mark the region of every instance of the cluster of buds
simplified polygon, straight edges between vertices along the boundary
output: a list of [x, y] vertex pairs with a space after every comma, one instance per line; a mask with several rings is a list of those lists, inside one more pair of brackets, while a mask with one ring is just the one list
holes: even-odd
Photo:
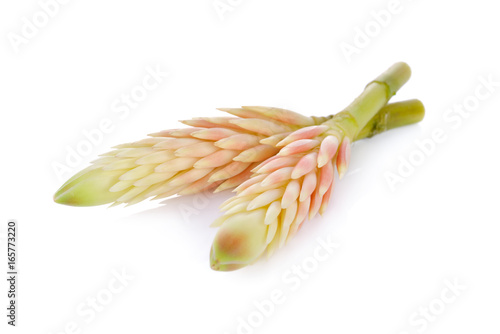
[[150, 137], [139, 141], [116, 146], [114, 150], [104, 154], [89, 167], [68, 180], [55, 194], [54, 199], [58, 203], [77, 206], [91, 206], [111, 203], [115, 205], [123, 204], [132, 205], [148, 198], [159, 199], [177, 195], [186, 195], [212, 190], [216, 192], [233, 188], [251, 177], [251, 171], [257, 164], [274, 155], [279, 151], [272, 143], [303, 127], [323, 123], [328, 117], [309, 117], [283, 109], [262, 107], [244, 107], [220, 109], [238, 117], [203, 117], [182, 121], [188, 128], [161, 131], [150, 135]]
[[389, 100], [410, 77], [410, 69], [405, 63], [397, 63], [368, 85], [363, 93], [348, 107], [336, 115], [324, 117], [309, 117], [284, 109], [264, 107], [248, 107], [220, 109], [234, 116], [228, 117], [197, 118], [182, 122], [190, 127], [158, 132], [143, 140], [118, 146], [112, 151], [104, 154], [87, 168], [66, 182], [54, 196], [55, 202], [75, 206], [133, 204], [148, 198], [157, 199], [176, 195], [188, 195], [204, 191], [220, 191], [235, 188], [236, 195], [220, 205], [224, 214], [211, 225], [219, 228], [210, 252], [211, 269], [225, 271], [239, 269], [256, 261], [264, 254], [270, 255], [293, 237], [305, 221], [325, 212], [334, 187], [335, 167], [341, 179], [349, 165], [351, 143], [387, 130], [420, 121], [424, 115], [423, 105], [417, 99], [389, 104]]
[[221, 208], [226, 213], [213, 224], [220, 227], [211, 250], [211, 267], [216, 270], [233, 270], [245, 266], [254, 261], [265, 252], [270, 256], [277, 247], [281, 248], [287, 240], [291, 239], [307, 218], [312, 219], [318, 212], [323, 213], [329, 201], [334, 185], [334, 160], [341, 177], [344, 173], [349, 163], [351, 139], [331, 130], [327, 125], [320, 125], [305, 128], [290, 134], [277, 144], [281, 149], [277, 155], [268, 159], [253, 170], [254, 176], [236, 188], [237, 195], [224, 203]]

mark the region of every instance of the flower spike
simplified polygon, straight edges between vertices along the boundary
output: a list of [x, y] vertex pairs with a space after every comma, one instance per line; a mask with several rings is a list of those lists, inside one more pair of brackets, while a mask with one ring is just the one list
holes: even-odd
[[[273, 157], [263, 162], [254, 172], [254, 176], [237, 188], [237, 194], [233, 201], [240, 202], [244, 199], [241, 205], [234, 206], [217, 222], [220, 227], [213, 244], [210, 259], [212, 270], [233, 270], [241, 268], [254, 262], [266, 253], [270, 256], [277, 248], [281, 248], [296, 232], [307, 218], [312, 219], [319, 213], [325, 212], [334, 187], [334, 166], [336, 165], [340, 179], [346, 173], [350, 158], [351, 141], [369, 136], [380, 127], [388, 128], [386, 119], [376, 117], [392, 95], [409, 79], [410, 73], [408, 66], [403, 63], [397, 63], [367, 86], [364, 92], [348, 107], [342, 112], [318, 126], [311, 126], [294, 131], [275, 145], [281, 148], [277, 158]], [[416, 109], [423, 117], [423, 107], [419, 104]], [[376, 118], [381, 124], [371, 124], [371, 118]]]
[[421, 101], [412, 100], [389, 104], [389, 100], [410, 77], [410, 69], [405, 63], [397, 63], [366, 86], [363, 92], [352, 104], [336, 115], [324, 117], [306, 116], [285, 109], [254, 106], [218, 109], [233, 115], [229, 117], [202, 117], [180, 121], [189, 127], [155, 132], [145, 139], [116, 146], [64, 183], [53, 198], [58, 203], [75, 206], [134, 204], [149, 198], [159, 199], [177, 195], [190, 195], [207, 191], [217, 192], [233, 188], [237, 195], [222, 204], [220, 209], [226, 212], [211, 225], [219, 228], [210, 252], [211, 269], [224, 271], [240, 269], [256, 261], [265, 254], [269, 257], [295, 235], [305, 221], [325, 212], [334, 189], [335, 167], [341, 179], [348, 169], [351, 152], [351, 145], [354, 141], [369, 137], [393, 128], [419, 122], [425, 116]]

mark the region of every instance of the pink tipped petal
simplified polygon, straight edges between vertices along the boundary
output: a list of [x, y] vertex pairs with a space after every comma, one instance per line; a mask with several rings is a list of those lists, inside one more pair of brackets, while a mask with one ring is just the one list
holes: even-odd
[[[162, 182], [164, 183], [160, 183], [150, 186], [147, 191], [147, 197], [156, 196], [172, 191], [174, 189], [169, 182]], [[172, 194], [172, 195], [177, 193], [177, 191], [173, 193]]]
[[308, 117], [292, 111], [284, 109], [271, 107], [253, 106], [243, 106], [242, 108], [253, 111], [268, 117], [284, 123], [289, 124], [303, 126], [309, 126], [314, 125], [314, 120], [310, 117]]
[[317, 153], [315, 152], [311, 152], [313, 153], [308, 154], [300, 159], [300, 160], [295, 167], [291, 175], [292, 179], [297, 179], [307, 174], [312, 171], [316, 167], [317, 159]]
[[172, 187], [170, 183], [168, 182], [163, 182], [165, 183], [160, 183], [150, 186], [146, 192], [147, 197], [156, 196], [150, 200], [155, 200], [159, 195], [160, 197], [158, 198], [162, 198], [169, 197], [176, 194], [187, 186], [188, 185], [184, 185], [176, 187]]
[[239, 175], [238, 175], [234, 177], [227, 180], [226, 180], [221, 184], [212, 192], [217, 193], [227, 190], [232, 189], [242, 182], [244, 180], [234, 180], [241, 176]]
[[282, 214], [280, 218], [281, 227], [279, 235], [279, 248], [281, 248], [284, 244], [288, 235], [289, 229], [290, 229], [290, 225], [286, 225], [285, 223], [286, 215], [284, 214]]
[[215, 182], [209, 183], [208, 180], [210, 176], [211, 175], [208, 175], [190, 185], [189, 186], [178, 193], [180, 195], [191, 195], [203, 192], [209, 192], [215, 189], [222, 181]]
[[208, 128], [217, 128], [221, 127], [235, 129], [239, 130], [239, 127], [231, 123], [232, 120], [237, 119], [233, 117], [197, 117], [190, 120], [184, 120], [180, 122], [190, 126]]
[[239, 174], [249, 167], [251, 163], [244, 163], [236, 161], [233, 161], [222, 169], [218, 171], [211, 176], [209, 180], [209, 182], [214, 182], [228, 179], [234, 176]]
[[292, 133], [285, 138], [276, 145], [276, 146], [280, 147], [285, 146], [295, 141], [302, 139], [310, 139], [314, 138], [318, 136], [324, 132], [329, 129], [329, 127], [325, 125], [318, 125], [316, 126], [312, 126], [303, 128], [296, 131]]
[[257, 171], [257, 173], [270, 173], [282, 168], [287, 167], [291, 167], [295, 165], [299, 160], [299, 158], [295, 157], [282, 157], [276, 156], [272, 158], [267, 160]]
[[259, 145], [241, 152], [238, 156], [234, 158], [235, 161], [248, 162], [257, 162], [262, 161], [266, 159], [275, 155], [279, 150], [269, 145]]
[[257, 195], [262, 193], [266, 191], [282, 187], [285, 189], [287, 184], [288, 184], [289, 180], [288, 179], [282, 181], [275, 184], [267, 185], [263, 186], [262, 183], [258, 183], [250, 186], [244, 190], [238, 193], [238, 196], [244, 196], [252, 194]]
[[284, 192], [284, 189], [280, 188], [278, 189], [274, 189], [267, 191], [263, 193], [258, 196], [248, 204], [247, 210], [250, 211], [266, 206], [271, 203], [281, 198]]
[[292, 231], [296, 228], [293, 225], [296, 219], [296, 214], [297, 216], [299, 204], [295, 201], [296, 202], [293, 202], [291, 206], [285, 210], [284, 218], [282, 222], [283, 226], [282, 230], [286, 230], [287, 231], [286, 235], [283, 235], [284, 240], [280, 238], [280, 242], [282, 243], [286, 242], [291, 239], [291, 234], [295, 232]]
[[140, 165], [147, 164], [160, 164], [171, 160], [176, 158], [176, 157], [173, 151], [169, 150], [162, 150], [160, 151], [156, 151], [153, 153], [147, 155], [137, 160], [136, 159], [136, 164]]
[[301, 190], [299, 199], [301, 202], [307, 199], [315, 191], [317, 183], [317, 177], [315, 172], [311, 172], [305, 176], [304, 179]]
[[274, 238], [276, 234], [278, 227], [278, 221], [279, 220], [275, 219], [276, 220], [269, 224], [266, 239], [266, 244], [269, 245]]
[[148, 188], [148, 186], [144, 186], [140, 187], [134, 187], [115, 201], [123, 203], [127, 203], [129, 202]]
[[318, 212], [321, 205], [323, 196], [320, 195], [318, 190], [316, 190], [313, 194], [311, 198], [311, 205], [309, 211], [309, 218], [310, 220], [314, 218]]
[[281, 212], [282, 208], [279, 200], [272, 203], [271, 204], [268, 209], [266, 213], [266, 215], [264, 223], [268, 225], [276, 221], [278, 217]]
[[130, 159], [118, 159], [114, 162], [112, 162], [102, 167], [102, 169], [106, 171], [110, 171], [124, 169], [128, 169], [137, 167], [136, 160], [132, 158], [128, 158]]
[[263, 187], [262, 187], [260, 183], [255, 184], [251, 185], [242, 191], [240, 192], [238, 192], [238, 196], [243, 196], [259, 194], [265, 191]]
[[318, 167], [323, 167], [327, 162], [332, 160], [338, 150], [339, 142], [338, 138], [335, 136], [327, 136], [322, 142], [320, 148], [318, 156]]
[[285, 132], [287, 133], [281, 133], [265, 138], [260, 140], [260, 143], [272, 146], [275, 146], [286, 137], [291, 133]]
[[281, 123], [269, 120], [259, 119], [232, 119], [231, 123], [236, 125], [243, 129], [261, 134], [267, 136], [271, 136], [275, 134], [284, 132], [288, 132], [292, 130], [291, 128]]
[[158, 195], [172, 190], [174, 188], [168, 183], [170, 182], [166, 182], [164, 183], [159, 183], [154, 185], [149, 188], [148, 189], [146, 192], [147, 197], [157, 196]]
[[128, 181], [120, 181], [114, 184], [109, 190], [111, 192], [119, 192], [124, 190], [132, 186], [135, 181], [136, 180], [132, 180]]
[[235, 189], [236, 190], [234, 191], [239, 193], [245, 190], [251, 186], [256, 184], [260, 182], [266, 178], [268, 176], [264, 174], [262, 175], [257, 175], [252, 177], [244, 182]]
[[230, 216], [242, 211], [246, 210], [247, 207], [250, 203], [250, 201], [245, 201], [235, 205], [228, 210], [222, 215], [225, 216]]
[[256, 172], [262, 167], [268, 163], [278, 158], [280, 158], [276, 156], [273, 156], [259, 163], [256, 163], [256, 168], [255, 166], [252, 170], [252, 172]]
[[230, 129], [222, 128], [210, 128], [208, 129], [201, 129], [192, 133], [191, 132], [191, 136], [199, 139], [206, 140], [217, 141], [237, 134], [239, 133]]
[[286, 225], [290, 226], [293, 222], [296, 216], [298, 208], [298, 204], [297, 201], [294, 201], [285, 211], [285, 217], [283, 223]]
[[183, 137], [187, 137], [192, 136], [192, 133], [202, 130], [204, 128], [192, 127], [188, 127], [190, 128], [176, 129], [172, 130], [169, 132], [169, 136], [182, 138]]
[[289, 207], [292, 203], [296, 201], [300, 194], [301, 189], [301, 185], [299, 181], [297, 180], [293, 180], [288, 183], [288, 184], [282, 199], [281, 203], [281, 207], [285, 209]]
[[175, 173], [169, 172], [171, 173], [156, 173], [150, 174], [145, 177], [138, 180], [134, 182], [134, 186], [136, 187], [153, 185], [167, 180], [174, 176], [177, 173], [173, 172]]
[[155, 200], [167, 198], [177, 194], [187, 187], [189, 185], [181, 185], [181, 186], [171, 189], [168, 191], [162, 193], [154, 197], [153, 200]]
[[154, 171], [155, 167], [154, 165], [141, 165], [121, 175], [119, 179], [122, 181], [132, 180], [136, 180], [144, 177], [150, 174]]
[[[148, 136], [153, 137], [171, 137], [170, 134], [173, 130], [164, 130], [157, 132], [153, 133], [149, 133]], [[193, 128], [188, 128], [191, 129]]]
[[259, 114], [250, 110], [245, 109], [241, 108], [217, 108], [217, 110], [219, 110], [241, 118], [262, 118], [262, 115]]
[[220, 207], [219, 207], [221, 211], [227, 211], [234, 207], [235, 206], [244, 202], [247, 202], [247, 204], [254, 198], [251, 196], [236, 196], [227, 200], [223, 203], [222, 203]]
[[249, 134], [238, 134], [222, 139], [214, 143], [216, 146], [223, 149], [236, 150], [245, 150], [253, 147], [259, 145], [259, 137]]
[[221, 150], [204, 157], [194, 164], [194, 168], [212, 168], [222, 166], [231, 162], [235, 156], [239, 155], [239, 151], [227, 150]]
[[293, 167], [286, 167], [281, 169], [280, 169], [270, 174], [261, 182], [261, 186], [265, 187], [280, 183], [291, 178], [291, 174], [293, 170]]
[[196, 127], [208, 128], [217, 127], [217, 124], [214, 124], [203, 119], [195, 118], [194, 119], [188, 120], [181, 120], [180, 122], [184, 124], [189, 126]]
[[339, 152], [337, 159], [337, 168], [339, 175], [339, 179], [340, 179], [344, 176], [349, 164], [351, 152], [350, 143], [351, 143], [349, 138], [345, 137], [340, 147]]
[[313, 139], [302, 139], [294, 142], [290, 144], [281, 149], [278, 155], [283, 156], [285, 156], [297, 154], [308, 151], [314, 148], [320, 144], [321, 143], [317, 140]]
[[155, 167], [155, 172], [175, 172], [180, 171], [187, 170], [193, 167], [193, 166], [198, 160], [197, 158], [183, 157], [179, 158], [177, 158], [173, 160], [171, 160], [159, 165]]
[[330, 187], [324, 195], [322, 199], [322, 202], [319, 211], [319, 212], [322, 216], [326, 210], [328, 205], [333, 191], [334, 186], [333, 182]]
[[208, 168], [206, 169], [192, 169], [186, 172], [175, 177], [169, 182], [172, 187], [180, 187], [181, 185], [185, 185], [187, 186], [192, 183], [200, 179], [210, 173], [213, 169], [214, 168]]
[[212, 142], [203, 142], [203, 141], [198, 143], [180, 148], [175, 151], [175, 155], [179, 157], [198, 157], [196, 158], [204, 157], [215, 152], [219, 150]]
[[155, 137], [172, 137], [183, 138], [188, 137], [194, 132], [201, 130], [201, 128], [191, 127], [187, 128], [179, 129], [168, 130], [164, 130], [159, 132], [148, 134], [148, 136]]
[[143, 147], [141, 148], [132, 148], [119, 150], [121, 151], [116, 154], [116, 157], [127, 158], [138, 158], [155, 152], [155, 150], [150, 147]]
[[228, 179], [221, 184], [218, 188], [214, 190], [214, 194], [215, 193], [225, 190], [234, 188], [240, 185], [251, 177], [252, 173], [251, 171], [251, 167], [249, 167], [249, 168], [239, 174], [232, 177]]
[[110, 163], [117, 161], [117, 160], [118, 159], [113, 156], [104, 156], [106, 157], [101, 157], [92, 161], [91, 160], [91, 164], [98, 166], [103, 166], [103, 167]]
[[309, 199], [307, 200], [299, 203], [296, 216], [293, 222], [290, 227], [289, 232], [287, 239], [287, 243], [291, 238], [293, 238], [300, 227], [306, 219], [308, 213], [309, 211], [310, 201]]
[[322, 197], [325, 194], [330, 187], [333, 182], [334, 176], [334, 169], [333, 164], [330, 160], [327, 164], [320, 169], [319, 184], [319, 193]]
[[142, 140], [131, 143], [122, 144], [120, 145], [114, 146], [114, 148], [144, 148], [153, 146], [163, 142], [175, 139], [176, 138], [164, 138], [158, 137], [160, 138], [155, 138], [151, 137], [153, 138], [146, 138]]
[[310, 198], [307, 199], [301, 202], [299, 202], [299, 204], [295, 220], [293, 224], [291, 225], [296, 225], [296, 227], [300, 226], [307, 217], [310, 208], [311, 202]]
[[162, 140], [164, 141], [158, 143], [153, 146], [154, 148], [176, 150], [180, 148], [192, 145], [199, 143], [203, 143], [204, 142], [200, 140], [195, 138], [170, 138], [166, 139]]

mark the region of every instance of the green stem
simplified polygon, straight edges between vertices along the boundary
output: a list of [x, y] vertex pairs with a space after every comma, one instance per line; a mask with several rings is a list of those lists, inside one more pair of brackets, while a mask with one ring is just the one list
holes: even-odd
[[332, 127], [331, 134], [339, 133], [352, 139], [357, 137], [358, 134], [366, 125], [387, 103], [392, 96], [407, 82], [411, 75], [411, 71], [409, 67], [406, 63], [401, 62], [395, 64], [367, 85], [363, 93], [359, 96], [346, 108], [332, 119], [324, 123]]
[[364, 138], [368, 138], [391, 129], [395, 128], [420, 122], [424, 117], [425, 113], [425, 109], [421, 101], [415, 99], [388, 104], [379, 111], [365, 126], [356, 136], [354, 140], [359, 140]]
[[[365, 126], [357, 135], [354, 140], [358, 140], [368, 138], [391, 129], [395, 128], [420, 122], [424, 117], [425, 113], [425, 109], [421, 101], [414, 99], [394, 103], [390, 103], [383, 107]], [[328, 116], [312, 116], [318, 126], [337, 116], [335, 115], [330, 115]]]

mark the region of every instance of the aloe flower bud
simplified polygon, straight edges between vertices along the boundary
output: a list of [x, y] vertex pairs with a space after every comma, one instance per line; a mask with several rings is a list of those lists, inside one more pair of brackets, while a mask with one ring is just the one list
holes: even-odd
[[262, 222], [267, 212], [263, 209], [245, 212], [228, 218], [219, 231], [214, 241], [211, 251], [211, 263], [212, 269], [217, 270], [228, 271], [238, 269], [256, 260], [265, 249], [267, 245], [265, 237], [267, 228]]
[[130, 205], [151, 197], [155, 199], [168, 197], [176, 194], [185, 195], [211, 190], [216, 192], [235, 187], [250, 177], [252, 169], [259, 163], [276, 154], [279, 150], [272, 145], [288, 134], [302, 127], [324, 122], [327, 117], [307, 117], [284, 109], [261, 107], [244, 107], [242, 108], [220, 109], [238, 117], [203, 117], [182, 121], [188, 128], [158, 132], [143, 140], [118, 146], [112, 151], [104, 154], [89, 167], [68, 180], [55, 194], [54, 200], [58, 203], [76, 206], [87, 206], [111, 203], [118, 204], [125, 203]]
[[[278, 143], [292, 142], [297, 136], [319, 134], [326, 126], [310, 128], [310, 124], [317, 125], [334, 117], [306, 117], [291, 111], [277, 108], [261, 107], [244, 107], [240, 108], [220, 109], [239, 117], [223, 117], [201, 118], [182, 121], [191, 127], [174, 130], [169, 130], [151, 134], [149, 138], [136, 142], [117, 146], [115, 150], [104, 154], [89, 167], [74, 176], [63, 185], [54, 196], [55, 201], [62, 204], [77, 206], [88, 206], [112, 203], [116, 205], [121, 203], [134, 204], [149, 197], [164, 198], [177, 194], [186, 195], [204, 191], [220, 191], [233, 188], [250, 178], [252, 169], [258, 164], [279, 151]], [[389, 129], [418, 121], [420, 101], [411, 100], [387, 105], [365, 126], [356, 139], [369, 137]], [[328, 139], [322, 145], [337, 145]], [[293, 136], [289, 136], [292, 130], [302, 129]], [[324, 164], [329, 157], [321, 156], [320, 161]], [[282, 141], [288, 136], [287, 141]]]
[[[322, 124], [304, 127], [289, 134], [275, 145], [281, 149], [276, 156], [271, 157], [253, 169], [254, 175], [235, 189], [237, 195], [220, 205], [224, 215], [214, 222], [211, 226], [221, 226], [215, 238], [210, 256], [211, 267], [215, 270], [232, 270], [241, 268], [256, 261], [265, 253], [269, 256], [293, 237], [305, 221], [325, 212], [334, 187], [334, 171], [336, 166], [340, 179], [345, 173], [350, 161], [351, 144], [354, 140], [370, 136], [381, 128], [386, 129], [419, 121], [423, 118], [424, 111], [422, 103], [411, 100], [412, 110], [408, 119], [388, 116], [399, 115], [401, 104], [391, 109], [394, 114], [384, 113], [383, 117], [375, 117], [380, 110], [402, 85], [409, 79], [410, 73], [408, 66], [399, 62], [367, 86], [364, 92], [347, 108]], [[378, 125], [370, 122], [374, 116]]]
[[222, 204], [221, 209], [226, 213], [211, 226], [221, 226], [215, 238], [211, 254], [211, 267], [216, 270], [229, 270], [238, 269], [255, 261], [265, 252], [270, 256], [277, 248], [281, 248], [287, 240], [291, 239], [307, 218], [311, 219], [319, 212], [324, 213], [334, 186], [334, 161], [340, 174], [344, 174], [349, 162], [350, 139], [324, 125], [303, 128], [292, 133], [277, 144], [281, 149], [277, 155], [268, 159], [253, 169], [254, 175], [235, 189], [237, 195]]
[[[294, 141], [296, 136], [319, 134], [326, 126], [309, 128], [311, 124], [317, 125], [334, 117], [307, 117], [284, 109], [264, 107], [245, 107], [239, 108], [220, 109], [239, 117], [226, 117], [198, 118], [182, 122], [191, 127], [151, 134], [149, 138], [136, 142], [117, 146], [115, 150], [104, 154], [89, 167], [74, 176], [63, 185], [54, 196], [55, 201], [62, 204], [77, 206], [88, 206], [112, 203], [116, 205], [121, 203], [134, 204], [149, 197], [164, 198], [177, 194], [184, 195], [213, 190], [215, 192], [233, 188], [250, 178], [252, 169], [258, 164], [279, 151], [277, 144]], [[418, 99], [385, 105], [368, 123], [355, 139], [369, 137], [392, 128], [420, 121], [421, 104]], [[330, 138], [322, 143], [326, 149], [332, 145], [338, 145], [334, 138]], [[330, 158], [323, 155], [319, 157], [320, 167]], [[301, 129], [306, 128], [290, 137], [291, 130]], [[288, 136], [287, 141], [281, 142]]]

